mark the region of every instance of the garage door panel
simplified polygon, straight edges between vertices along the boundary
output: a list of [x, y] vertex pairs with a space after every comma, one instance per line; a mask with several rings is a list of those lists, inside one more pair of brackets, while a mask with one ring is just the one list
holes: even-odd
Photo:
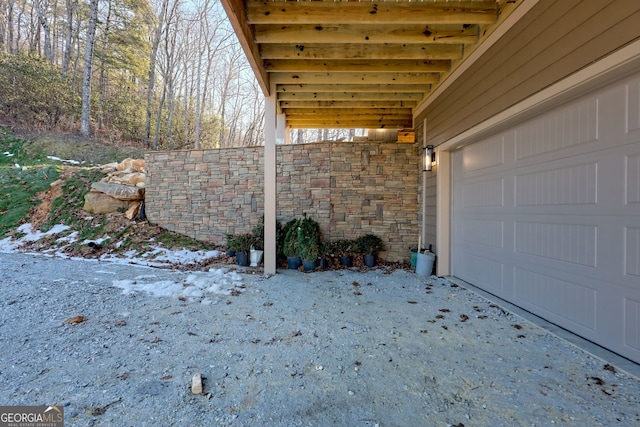
[[626, 133], [636, 137], [636, 134], [640, 134], [640, 79], [635, 79], [628, 83], [625, 88], [626, 94], [626, 112], [625, 116], [626, 120]]
[[463, 194], [462, 202], [463, 208], [482, 208], [501, 207], [505, 206], [505, 183], [503, 178], [496, 178], [483, 181], [470, 182], [466, 187]]
[[640, 328], [637, 327], [640, 323], [640, 299], [637, 300], [629, 298], [625, 298], [624, 303], [624, 344], [630, 348], [640, 352]]
[[640, 73], [587, 95], [455, 152], [452, 156], [453, 217], [452, 222], [452, 273], [457, 276], [640, 363]]
[[597, 204], [597, 177], [598, 173], [597, 162], [593, 162], [568, 166], [559, 165], [554, 168], [515, 176], [516, 200], [516, 206], [572, 205]]
[[475, 218], [468, 218], [463, 221], [463, 238], [466, 243], [472, 245], [481, 245], [484, 247], [497, 248], [501, 249], [504, 248], [504, 221], [491, 219]]
[[636, 277], [640, 280], [640, 228], [635, 228], [627, 227], [625, 230], [625, 262], [624, 271], [625, 275]]
[[640, 206], [640, 154], [636, 155], [626, 156], [625, 161], [625, 184], [626, 190], [625, 199], [625, 203], [633, 205]]
[[517, 221], [515, 225], [515, 251], [523, 254], [532, 255], [558, 261], [571, 263], [589, 267], [596, 267], [597, 226], [590, 225], [531, 222], [525, 222]]
[[504, 139], [509, 137], [502, 134], [496, 137], [488, 139], [476, 145], [470, 146], [463, 159], [463, 171], [466, 173], [482, 170], [489, 168], [495, 169], [494, 168], [505, 163], [505, 153], [504, 151], [505, 143]]
[[583, 334], [588, 334], [592, 336], [596, 329], [596, 309], [597, 289], [569, 280], [563, 280], [545, 273], [517, 267], [514, 273], [514, 285], [515, 296], [524, 307], [536, 308], [545, 312], [546, 317], [557, 322], [561, 320], [573, 323], [574, 328], [579, 328]]
[[504, 295], [504, 274], [505, 268], [503, 263], [496, 259], [492, 259], [486, 252], [480, 251], [465, 251], [460, 254], [460, 263], [464, 266], [456, 275], [464, 280], [473, 279], [474, 283], [498, 295]]
[[598, 141], [598, 126], [599, 106], [598, 99], [594, 98], [574, 103], [556, 111], [545, 114], [533, 120], [518, 128], [515, 146], [516, 160], [523, 160], [536, 156], [552, 153], [580, 144]]

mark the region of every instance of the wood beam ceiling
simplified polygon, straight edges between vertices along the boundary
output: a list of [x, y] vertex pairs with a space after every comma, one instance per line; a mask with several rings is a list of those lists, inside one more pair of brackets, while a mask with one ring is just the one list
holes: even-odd
[[275, 83], [278, 110], [285, 114], [288, 125], [301, 128], [350, 127], [412, 127], [412, 112], [465, 56], [498, 19], [506, 0], [376, 0], [344, 1], [322, 0], [222, 0], [226, 10], [239, 16], [231, 21], [240, 37], [252, 37], [242, 45], [253, 58], [252, 65], [266, 94]]

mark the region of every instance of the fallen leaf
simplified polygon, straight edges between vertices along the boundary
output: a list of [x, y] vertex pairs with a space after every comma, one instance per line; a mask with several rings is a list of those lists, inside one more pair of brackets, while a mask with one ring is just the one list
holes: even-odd
[[84, 322], [87, 320], [84, 316], [79, 315], [70, 318], [64, 321], [65, 324], [76, 324]]
[[461, 322], [466, 322], [469, 318], [470, 317], [465, 314], [461, 314], [460, 317]]
[[610, 365], [611, 364], [606, 364], [604, 367], [604, 369], [611, 372], [615, 374], [617, 372], [614, 366]]

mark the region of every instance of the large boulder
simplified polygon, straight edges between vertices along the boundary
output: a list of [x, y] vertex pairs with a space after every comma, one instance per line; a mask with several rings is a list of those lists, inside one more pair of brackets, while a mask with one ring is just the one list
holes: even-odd
[[116, 212], [129, 208], [129, 202], [124, 200], [117, 199], [98, 191], [90, 190], [85, 196], [85, 203], [83, 208], [87, 213], [102, 214]]
[[146, 176], [143, 172], [130, 172], [122, 171], [120, 172], [115, 172], [106, 177], [102, 180], [103, 182], [121, 184], [123, 185], [136, 186], [144, 189]]
[[116, 168], [117, 171], [145, 172], [145, 159], [134, 159], [128, 158], [119, 163]]
[[91, 189], [103, 193], [116, 199], [127, 201], [143, 200], [145, 191], [144, 188], [133, 186], [114, 183], [100, 182], [91, 183]]

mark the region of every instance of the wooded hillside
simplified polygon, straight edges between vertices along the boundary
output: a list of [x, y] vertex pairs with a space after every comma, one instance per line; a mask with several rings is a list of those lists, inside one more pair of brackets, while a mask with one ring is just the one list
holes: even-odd
[[262, 145], [264, 101], [239, 45], [217, 0], [187, 1], [176, 0], [0, 0], [0, 124], [26, 129], [36, 129], [95, 135], [104, 140], [128, 140], [155, 149]]

